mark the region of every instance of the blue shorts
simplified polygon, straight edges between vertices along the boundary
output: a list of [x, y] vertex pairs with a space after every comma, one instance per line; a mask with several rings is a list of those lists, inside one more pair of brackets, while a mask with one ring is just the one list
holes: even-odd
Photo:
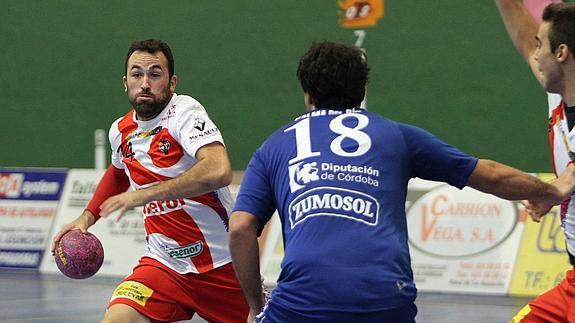
[[267, 323], [276, 322], [280, 323], [289, 322], [307, 323], [326, 322], [348, 322], [377, 323], [386, 322], [409, 323], [415, 323], [415, 319], [417, 312], [417, 306], [413, 303], [409, 304], [402, 307], [373, 312], [353, 312], [331, 311], [321, 311], [299, 310], [287, 309], [271, 302], [267, 304], [262, 313], [257, 316], [255, 322], [258, 323]]

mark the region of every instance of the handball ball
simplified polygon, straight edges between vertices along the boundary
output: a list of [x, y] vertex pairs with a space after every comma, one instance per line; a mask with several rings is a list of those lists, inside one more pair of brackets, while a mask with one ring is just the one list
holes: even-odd
[[104, 255], [104, 251], [102, 245], [96, 236], [90, 233], [83, 233], [77, 229], [66, 232], [56, 244], [55, 259], [58, 268], [65, 276], [75, 279], [84, 279], [93, 276], [100, 268], [103, 263]]

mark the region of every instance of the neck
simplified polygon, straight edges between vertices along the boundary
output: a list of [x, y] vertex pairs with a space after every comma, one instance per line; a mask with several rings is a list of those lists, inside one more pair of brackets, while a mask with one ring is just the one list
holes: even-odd
[[575, 105], [575, 63], [574, 59], [569, 61], [564, 64], [568, 64], [564, 70], [564, 87], [561, 92], [561, 96], [566, 105], [571, 107]]
[[563, 100], [567, 106], [571, 107], [575, 106], [575, 82], [566, 82], [565, 87], [561, 94]]

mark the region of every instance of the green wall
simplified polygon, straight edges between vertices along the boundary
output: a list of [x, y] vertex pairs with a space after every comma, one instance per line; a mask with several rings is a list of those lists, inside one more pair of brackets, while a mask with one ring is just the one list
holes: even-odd
[[[178, 84], [177, 93], [193, 95], [204, 105], [223, 132], [235, 169], [243, 170], [252, 153], [273, 130], [304, 111], [303, 97], [295, 75], [297, 61], [313, 41], [330, 40], [354, 44], [353, 30], [339, 28], [337, 0], [280, 1], [272, 0], [229, 1], [185, 0], [161, 1], [4, 0], [0, 14], [0, 34], [3, 41], [0, 51], [1, 166], [93, 168], [93, 131], [99, 128], [108, 129], [110, 124], [130, 108], [121, 83], [125, 53], [133, 39], [158, 38], [168, 41], [174, 51]], [[385, 15], [377, 27], [368, 29], [364, 43], [372, 70], [368, 91], [368, 108], [395, 120], [411, 123], [429, 130], [453, 145], [480, 157], [498, 160], [529, 171], [550, 171], [547, 137], [547, 115], [546, 96], [508, 40], [493, 1], [440, 1], [386, 0]]]

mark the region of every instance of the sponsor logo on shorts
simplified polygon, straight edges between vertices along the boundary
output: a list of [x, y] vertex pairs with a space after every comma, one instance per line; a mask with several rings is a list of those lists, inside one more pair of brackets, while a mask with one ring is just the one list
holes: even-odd
[[194, 257], [198, 255], [202, 252], [203, 248], [203, 246], [202, 241], [198, 241], [183, 247], [175, 248], [171, 248], [167, 249], [169, 256], [176, 259], [181, 259]]
[[289, 206], [289, 217], [291, 228], [311, 217], [324, 216], [344, 218], [355, 221], [361, 222], [371, 226], [376, 225], [378, 221], [379, 207], [378, 201], [373, 197], [361, 192], [345, 189], [333, 187], [319, 187], [307, 191], [301, 194], [292, 201]]
[[131, 300], [142, 306], [145, 306], [147, 301], [152, 295], [154, 292], [152, 289], [141, 283], [134, 281], [125, 281], [118, 286], [114, 292], [112, 297], [112, 301], [117, 298], [123, 298]]

